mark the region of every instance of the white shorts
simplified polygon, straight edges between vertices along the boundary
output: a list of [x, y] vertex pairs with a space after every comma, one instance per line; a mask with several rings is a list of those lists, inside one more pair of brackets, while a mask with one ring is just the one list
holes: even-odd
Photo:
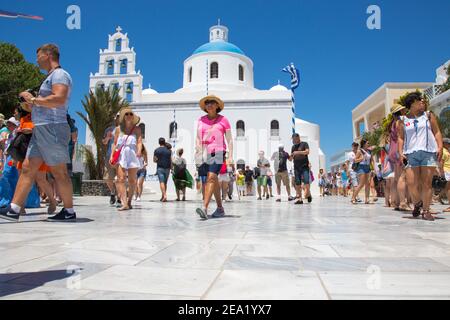
[[224, 174], [219, 174], [218, 178], [219, 182], [230, 182], [230, 178], [228, 173]]

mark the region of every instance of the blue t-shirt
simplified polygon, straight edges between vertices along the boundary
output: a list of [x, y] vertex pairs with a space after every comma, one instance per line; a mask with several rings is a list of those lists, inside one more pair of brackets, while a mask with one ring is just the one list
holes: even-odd
[[158, 158], [157, 163], [157, 168], [170, 169], [171, 167], [171, 151], [165, 147], [160, 147], [156, 149], [154, 153], [154, 156]]
[[64, 69], [58, 68], [53, 71], [44, 81], [41, 86], [39, 92], [39, 96], [46, 97], [52, 94], [52, 86], [56, 84], [62, 84], [68, 86], [69, 88], [67, 100], [65, 104], [54, 108], [49, 108], [45, 107], [35, 106], [32, 109], [32, 120], [35, 126], [51, 124], [67, 123], [66, 115], [68, 110], [68, 104], [72, 88], [72, 81], [71, 77]]

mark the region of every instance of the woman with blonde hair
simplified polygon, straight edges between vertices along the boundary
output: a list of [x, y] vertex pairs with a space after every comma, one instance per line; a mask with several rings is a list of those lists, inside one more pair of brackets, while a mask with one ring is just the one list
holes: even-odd
[[[137, 179], [137, 173], [141, 165], [140, 164], [139, 159], [142, 154], [142, 140], [141, 129], [137, 126], [141, 119], [135, 114], [131, 108], [124, 108], [120, 111], [119, 124], [120, 130], [116, 130], [115, 133], [114, 142], [112, 150], [120, 150], [120, 155], [118, 159], [117, 181], [116, 185], [119, 197], [120, 197], [122, 206], [117, 210], [121, 211], [133, 209], [131, 202], [136, 187]], [[114, 154], [117, 152], [112, 152], [110, 160], [111, 165], [115, 165], [114, 160]], [[127, 177], [128, 179], [128, 191], [126, 187]]]

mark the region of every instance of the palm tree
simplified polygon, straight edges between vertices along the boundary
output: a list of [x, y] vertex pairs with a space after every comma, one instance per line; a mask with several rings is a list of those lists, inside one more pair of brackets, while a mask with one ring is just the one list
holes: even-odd
[[113, 123], [115, 116], [119, 111], [121, 109], [129, 106], [129, 103], [120, 96], [118, 88], [112, 87], [108, 90], [98, 87], [95, 92], [90, 91], [89, 95], [85, 95], [82, 104], [87, 116], [80, 112], [76, 112], [84, 121], [88, 126], [95, 141], [96, 151], [96, 158], [89, 149], [85, 148], [85, 152], [87, 152], [87, 163], [90, 173], [90, 179], [99, 180], [103, 178], [104, 170], [105, 166], [106, 146], [103, 145], [102, 141], [105, 130]]

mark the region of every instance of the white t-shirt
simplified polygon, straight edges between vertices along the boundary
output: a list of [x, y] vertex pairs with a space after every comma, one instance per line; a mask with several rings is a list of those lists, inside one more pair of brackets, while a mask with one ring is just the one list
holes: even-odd
[[352, 151], [348, 153], [347, 157], [347, 161], [349, 161], [349, 168], [351, 169], [352, 166], [355, 161], [356, 157], [356, 154]]

